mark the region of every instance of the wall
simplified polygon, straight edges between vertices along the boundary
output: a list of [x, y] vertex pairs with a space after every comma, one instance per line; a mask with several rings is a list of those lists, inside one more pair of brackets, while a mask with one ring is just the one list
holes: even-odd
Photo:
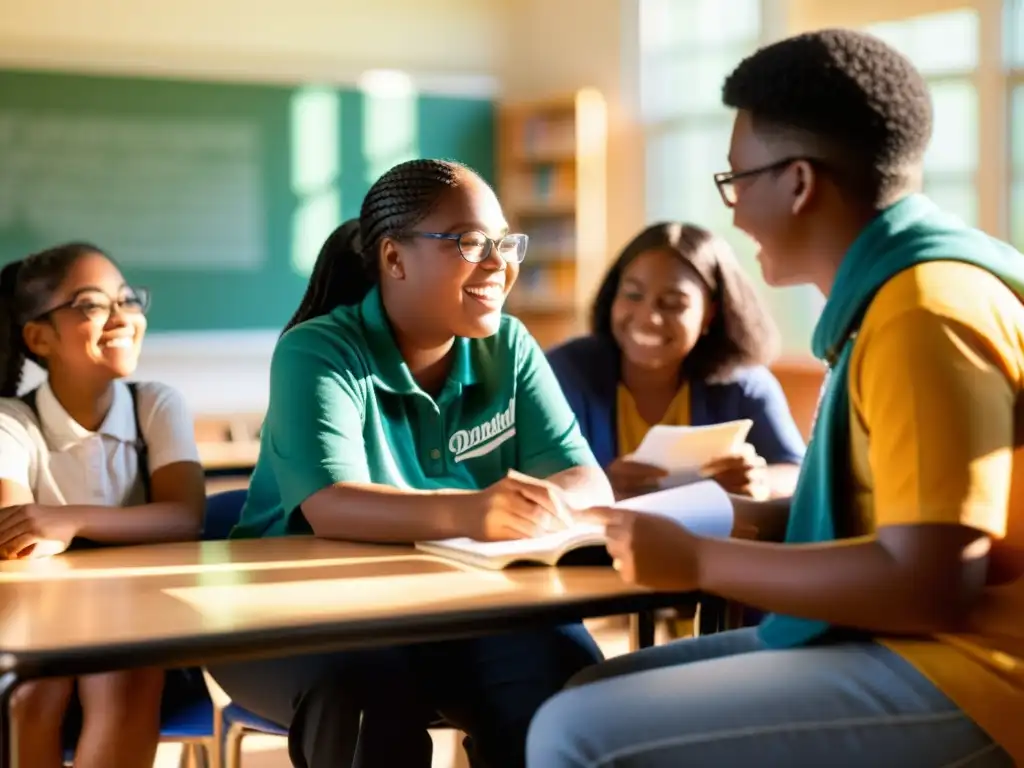
[[404, 69], [444, 87], [446, 79], [456, 82], [487, 80], [497, 73], [501, 53], [493, 41], [500, 40], [501, 28], [491, 3], [478, 0], [378, 0], [372, 3], [353, 0], [158, 0], [149, 3], [136, 0], [0, 0], [0, 66], [9, 65], [70, 69], [100, 69], [132, 74], [163, 73], [201, 77], [293, 82], [310, 80], [351, 83], [368, 67]]
[[[374, 4], [352, 0], [179, 0], [150, 3], [135, 0], [0, 0], [0, 69], [35, 69], [223, 81], [299, 84], [359, 84], [368, 69], [398, 69], [409, 75], [417, 92], [444, 95], [493, 97], [496, 93], [498, 74], [504, 64], [501, 42], [507, 34], [499, 6], [479, 0], [378, 0]], [[238, 332], [153, 334], [147, 339], [138, 378], [162, 380], [181, 389], [196, 412], [262, 411], [266, 403], [269, 360], [276, 332]], [[38, 380], [38, 371], [27, 372], [28, 386]]]

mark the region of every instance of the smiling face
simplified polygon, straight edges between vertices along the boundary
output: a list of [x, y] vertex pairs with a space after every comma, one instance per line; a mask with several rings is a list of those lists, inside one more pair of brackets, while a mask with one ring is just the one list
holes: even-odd
[[[405, 328], [406, 333], [421, 333], [425, 336], [483, 338], [497, 333], [505, 300], [518, 276], [521, 250], [496, 248], [490, 241], [500, 242], [508, 232], [508, 225], [495, 194], [483, 180], [467, 170], [456, 187], [446, 190], [428, 215], [417, 223], [407, 237], [385, 240], [382, 246], [382, 279], [391, 284], [385, 287], [402, 306], [402, 314], [417, 319], [417, 328]], [[488, 255], [475, 264], [462, 255], [477, 259], [483, 253]], [[461, 240], [439, 238], [438, 236], [461, 236]]]
[[678, 368], [696, 345], [711, 319], [713, 307], [708, 290], [696, 271], [676, 254], [664, 249], [642, 251], [624, 268], [611, 310], [612, 333], [624, 356], [630, 363], [647, 369]]
[[128, 376], [135, 372], [147, 323], [144, 313], [145, 301], [126, 285], [123, 275], [111, 261], [100, 254], [90, 253], [75, 260], [49, 303], [43, 317], [25, 324], [24, 337], [29, 350], [45, 361], [50, 376], [68, 376], [72, 381], [114, 379]]

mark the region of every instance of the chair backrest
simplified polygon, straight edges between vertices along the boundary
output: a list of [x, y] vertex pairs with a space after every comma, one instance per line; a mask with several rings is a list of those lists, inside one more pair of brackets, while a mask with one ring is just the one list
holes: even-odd
[[207, 497], [206, 511], [202, 536], [202, 540], [226, 540], [231, 530], [238, 522], [248, 493], [247, 489], [242, 488], [219, 492]]

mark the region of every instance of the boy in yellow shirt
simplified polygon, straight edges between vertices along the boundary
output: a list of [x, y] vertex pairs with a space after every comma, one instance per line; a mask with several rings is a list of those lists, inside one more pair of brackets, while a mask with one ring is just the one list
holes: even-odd
[[625, 578], [660, 589], [701, 589], [772, 613], [759, 628], [683, 641], [608, 662], [578, 676], [575, 686], [544, 706], [530, 730], [529, 760], [545, 768], [602, 765], [629, 766], [1008, 766], [1024, 762], [1024, 334], [1024, 255], [944, 214], [919, 193], [923, 155], [931, 134], [932, 109], [925, 81], [906, 59], [874, 37], [846, 30], [824, 30], [769, 45], [741, 63], [724, 84], [724, 101], [737, 110], [729, 161], [733, 169], [714, 178], [736, 224], [758, 241], [764, 278], [773, 285], [816, 284], [828, 299], [812, 339], [814, 351], [830, 368], [795, 496], [785, 506], [736, 501], [737, 518], [785, 534], [783, 543], [702, 539], [662, 518], [604, 509], [613, 556]]

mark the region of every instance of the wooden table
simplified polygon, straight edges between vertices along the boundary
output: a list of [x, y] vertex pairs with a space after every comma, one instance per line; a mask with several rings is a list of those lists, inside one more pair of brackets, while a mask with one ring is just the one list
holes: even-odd
[[197, 444], [201, 464], [207, 471], [216, 472], [243, 472], [249, 475], [255, 465], [259, 455], [260, 445], [258, 441], [226, 441], [222, 442], [202, 442]]
[[652, 611], [684, 602], [691, 596], [653, 592], [626, 584], [609, 568], [521, 568], [495, 572], [481, 571], [415, 552], [412, 548], [330, 542], [307, 537], [186, 543], [75, 552], [47, 560], [0, 562], [0, 768], [10, 766], [8, 704], [11, 692], [22, 681], [38, 677], [69, 676], [145, 666], [188, 666], [258, 657], [447, 639], [601, 616]]

